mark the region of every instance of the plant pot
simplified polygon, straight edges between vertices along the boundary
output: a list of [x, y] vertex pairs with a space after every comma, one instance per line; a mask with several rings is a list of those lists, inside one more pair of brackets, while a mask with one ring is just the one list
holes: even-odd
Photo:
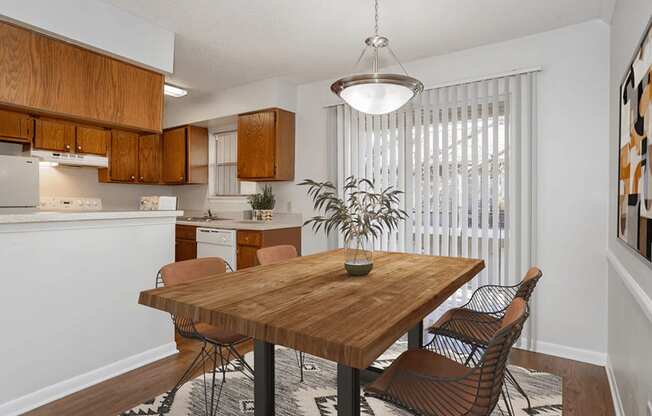
[[346, 246], [345, 251], [345, 261], [344, 265], [345, 269], [350, 276], [365, 276], [373, 269], [373, 243], [369, 238], [362, 236], [355, 236], [350, 238], [345, 242]]
[[273, 210], [269, 209], [270, 210], [259, 210], [260, 220], [270, 222], [268, 221], [272, 221], [273, 214]]

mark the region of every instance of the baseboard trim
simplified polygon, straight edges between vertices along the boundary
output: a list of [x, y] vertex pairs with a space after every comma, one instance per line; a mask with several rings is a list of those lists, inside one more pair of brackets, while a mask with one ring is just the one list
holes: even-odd
[[518, 348], [541, 353], [558, 357], [573, 360], [601, 366], [605, 366], [607, 363], [607, 354], [595, 351], [576, 348], [557, 344], [540, 341], [531, 342], [525, 338], [521, 338], [514, 346]]
[[126, 358], [83, 374], [68, 379], [4, 403], [0, 405], [0, 415], [11, 416], [19, 415], [33, 409], [111, 378], [177, 353], [176, 343], [172, 342]]
[[625, 416], [624, 408], [622, 402], [616, 379], [610, 359], [607, 361], [606, 370], [611, 393], [614, 410], [616, 416]]
[[617, 257], [611, 250], [607, 250], [607, 256], [608, 260], [621, 278], [621, 279], [641, 308], [651, 323], [652, 321], [652, 300], [640, 286], [631, 274]]

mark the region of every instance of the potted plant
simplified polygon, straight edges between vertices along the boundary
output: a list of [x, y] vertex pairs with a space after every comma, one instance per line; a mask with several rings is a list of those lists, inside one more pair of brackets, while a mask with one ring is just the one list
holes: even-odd
[[257, 193], [249, 196], [248, 199], [253, 211], [253, 219], [257, 220], [270, 221], [272, 220], [272, 211], [275, 205], [275, 198], [272, 192], [271, 186], [265, 185], [262, 193]]
[[373, 267], [373, 239], [382, 235], [384, 231], [391, 231], [397, 228], [399, 223], [407, 218], [407, 213], [399, 207], [399, 197], [402, 192], [389, 187], [378, 193], [374, 191], [374, 182], [367, 179], [358, 179], [353, 176], [346, 178], [343, 189], [345, 195], [344, 199], [337, 196], [337, 188], [330, 182], [318, 182], [307, 179], [299, 184], [308, 187], [308, 194], [313, 201], [315, 210], [324, 212], [325, 216], [316, 216], [306, 221], [304, 225], [312, 224], [312, 228], [316, 232], [322, 229], [328, 234], [335, 229], [343, 235], [346, 250], [344, 266], [349, 275], [356, 276], [367, 275]]

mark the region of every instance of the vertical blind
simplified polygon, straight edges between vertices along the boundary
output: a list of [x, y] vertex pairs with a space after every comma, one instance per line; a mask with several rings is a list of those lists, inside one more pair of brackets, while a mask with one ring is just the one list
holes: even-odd
[[339, 189], [347, 176], [365, 177], [373, 180], [377, 190], [392, 186], [405, 192], [401, 202], [410, 217], [396, 230], [375, 241], [375, 249], [448, 256], [459, 256], [485, 259], [486, 267], [477, 278], [461, 289], [439, 309], [444, 310], [464, 303], [478, 286], [486, 284], [516, 284], [532, 262], [532, 240], [534, 219], [533, 178], [536, 144], [536, 72], [520, 74], [427, 90], [409, 104], [396, 112], [380, 116], [374, 116], [358, 112], [346, 105], [336, 106], [337, 168]]
[[237, 177], [237, 132], [219, 133], [214, 135], [215, 145], [215, 159], [214, 182], [215, 186], [214, 191], [214, 195], [235, 195], [239, 194], [239, 183]]

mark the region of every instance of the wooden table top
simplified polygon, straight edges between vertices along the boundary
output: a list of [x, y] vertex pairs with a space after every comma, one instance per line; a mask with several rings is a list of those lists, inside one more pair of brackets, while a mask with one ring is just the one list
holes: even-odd
[[299, 350], [352, 367], [362, 369], [367, 367], [390, 346], [485, 267], [482, 260], [397, 253], [374, 252], [374, 270], [366, 277], [349, 277], [343, 268], [344, 250], [334, 250], [265, 266], [259, 266], [203, 279], [192, 283], [140, 292], [139, 303], [177, 315], [187, 317], [261, 340]]

